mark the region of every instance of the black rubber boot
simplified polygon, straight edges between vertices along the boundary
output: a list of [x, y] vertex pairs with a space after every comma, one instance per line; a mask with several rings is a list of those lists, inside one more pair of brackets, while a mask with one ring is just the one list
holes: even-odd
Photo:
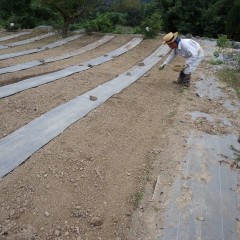
[[185, 74], [185, 77], [184, 77], [182, 85], [188, 88], [190, 85], [191, 74]]
[[186, 87], [189, 87], [190, 86], [191, 72], [190, 74], [186, 74], [182, 71], [181, 71], [178, 78], [177, 83], [182, 85]]

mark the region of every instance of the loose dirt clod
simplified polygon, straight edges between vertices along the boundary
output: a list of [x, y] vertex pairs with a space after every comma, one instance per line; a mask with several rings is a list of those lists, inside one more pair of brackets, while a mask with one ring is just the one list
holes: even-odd
[[102, 218], [98, 217], [93, 217], [90, 222], [91, 224], [91, 225], [96, 226], [100, 226], [104, 223], [103, 222]]

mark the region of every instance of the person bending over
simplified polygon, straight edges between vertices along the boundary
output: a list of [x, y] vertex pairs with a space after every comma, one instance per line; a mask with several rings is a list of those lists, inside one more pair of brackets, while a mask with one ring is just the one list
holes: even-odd
[[195, 41], [191, 39], [182, 39], [178, 36], [178, 32], [174, 33], [170, 32], [163, 37], [164, 42], [162, 43], [168, 44], [168, 45], [172, 50], [171, 54], [168, 57], [164, 62], [164, 63], [159, 66], [159, 70], [161, 70], [167, 65], [172, 62], [174, 58], [178, 55], [181, 56], [186, 59], [185, 65], [183, 67], [176, 82], [177, 83], [182, 85], [186, 87], [190, 86], [191, 73], [195, 71], [197, 67], [200, 63], [204, 57], [204, 53], [201, 46]]

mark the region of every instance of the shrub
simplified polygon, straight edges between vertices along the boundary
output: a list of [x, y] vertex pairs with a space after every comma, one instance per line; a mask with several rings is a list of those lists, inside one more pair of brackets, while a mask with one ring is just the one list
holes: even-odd
[[19, 23], [19, 19], [15, 16], [11, 16], [5, 23], [5, 26], [4, 26], [7, 31], [15, 31], [17, 30], [21, 27]]
[[83, 24], [71, 24], [69, 28], [70, 31], [75, 31], [79, 29], [82, 29], [83, 28]]
[[5, 29], [8, 31], [18, 31], [16, 30], [20, 29], [20, 24], [13, 22], [7, 22], [5, 25]]
[[104, 14], [106, 15], [106, 17], [111, 21], [113, 25], [123, 25], [123, 26], [127, 24], [127, 14], [120, 13], [116, 12], [108, 12]]
[[111, 32], [115, 30], [115, 27], [108, 14], [100, 14], [98, 13], [96, 18], [92, 20], [88, 20], [84, 25], [84, 29], [85, 28], [87, 33], [96, 32]]
[[231, 45], [231, 44], [228, 38], [227, 39], [227, 35], [221, 34], [218, 35], [217, 43], [217, 47], [219, 47], [221, 49], [229, 48]]
[[162, 19], [160, 14], [155, 12], [149, 17], [144, 20], [141, 25], [142, 33], [144, 33], [145, 37], [147, 38], [151, 38], [155, 37], [160, 30], [161, 30], [162, 26]]
[[116, 29], [115, 29], [114, 33], [119, 34], [129, 34], [133, 33], [133, 31], [132, 27], [129, 27], [120, 25], [116, 25]]
[[4, 28], [5, 26], [5, 21], [1, 19], [0, 20], [0, 28]]
[[133, 29], [133, 34], [141, 34], [142, 32], [142, 30], [140, 26], [138, 26]]

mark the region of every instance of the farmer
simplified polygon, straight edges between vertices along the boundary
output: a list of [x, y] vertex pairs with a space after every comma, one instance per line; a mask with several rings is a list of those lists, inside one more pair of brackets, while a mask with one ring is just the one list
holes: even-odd
[[167, 64], [171, 63], [176, 56], [179, 55], [185, 58], [186, 58], [186, 60], [185, 65], [181, 67], [179, 76], [176, 82], [177, 83], [182, 85], [186, 87], [190, 86], [191, 73], [195, 71], [197, 67], [200, 63], [204, 57], [204, 54], [202, 49], [200, 45], [195, 41], [191, 39], [182, 39], [178, 36], [178, 32], [174, 33], [170, 32], [163, 37], [164, 43], [168, 44], [168, 46], [172, 49], [173, 49], [171, 53], [168, 57], [164, 62], [164, 63], [159, 66], [159, 70], [162, 70]]

